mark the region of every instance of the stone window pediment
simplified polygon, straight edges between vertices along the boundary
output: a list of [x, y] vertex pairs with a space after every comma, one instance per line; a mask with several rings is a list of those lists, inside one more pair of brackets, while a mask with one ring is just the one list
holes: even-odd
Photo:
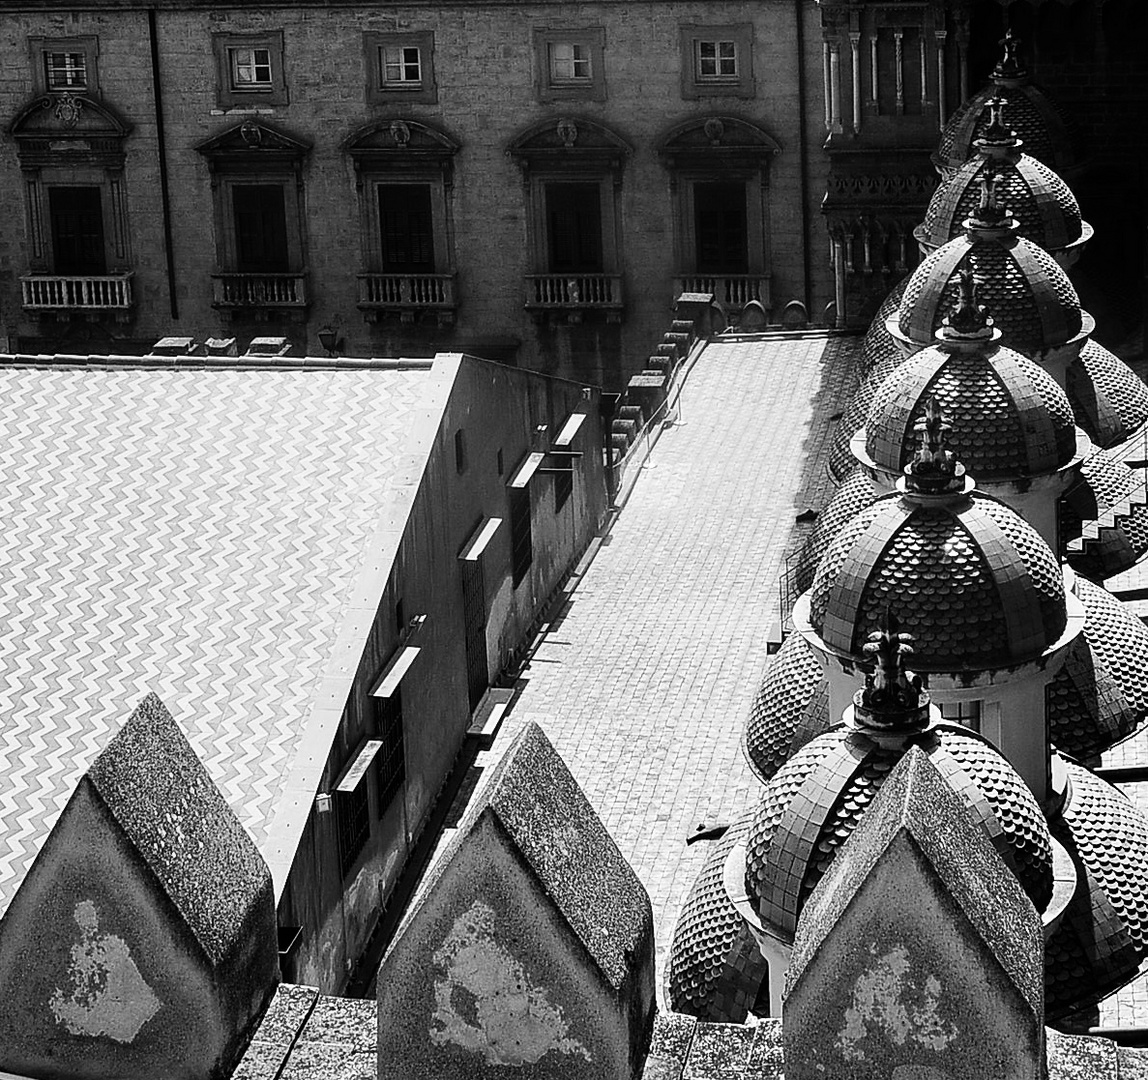
[[20, 162], [25, 168], [57, 164], [64, 160], [81, 164], [122, 168], [124, 160], [123, 141], [133, 128], [112, 109], [91, 96], [64, 94], [41, 95], [21, 109], [9, 127], [9, 134], [16, 143]]
[[212, 169], [252, 169], [260, 171], [278, 168], [299, 168], [312, 149], [311, 144], [288, 134], [265, 123], [254, 120], [246, 120], [199, 144], [195, 149], [207, 159]]
[[459, 151], [459, 144], [447, 134], [429, 125], [408, 119], [391, 117], [377, 121], [358, 129], [344, 140], [343, 149], [353, 158], [357, 170], [377, 171], [382, 170], [441, 171], [448, 179], [454, 155]]
[[625, 162], [632, 152], [628, 143], [606, 126], [582, 117], [565, 117], [543, 121], [531, 127], [510, 142], [507, 153], [527, 172], [550, 168], [559, 169], [572, 169], [583, 172], [608, 171], [619, 177]]
[[703, 116], [691, 119], [674, 127], [662, 138], [657, 147], [658, 155], [666, 166], [672, 169], [683, 168], [696, 168], [725, 163], [732, 165], [736, 163], [762, 168], [770, 159], [781, 151], [780, 145], [760, 127], [748, 121], [728, 116]]

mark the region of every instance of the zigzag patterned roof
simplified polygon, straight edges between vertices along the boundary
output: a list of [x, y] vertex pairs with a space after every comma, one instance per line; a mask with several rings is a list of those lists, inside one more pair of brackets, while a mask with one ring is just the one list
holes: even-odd
[[[282, 884], [309, 806], [288, 810], [287, 785], [318, 784], [333, 732], [315, 713], [320, 684], [331, 674], [339, 631], [350, 626], [361, 569], [369, 554], [389, 568], [418, 483], [393, 484], [398, 467], [422, 469], [457, 370], [457, 361], [437, 362], [432, 370], [109, 370], [0, 368], [0, 639], [0, 915], [7, 907], [80, 777], [125, 717], [149, 690], [160, 695]], [[303, 740], [312, 740], [320, 763], [291, 774]], [[352, 672], [365, 639], [349, 635]], [[378, 530], [384, 509], [394, 516], [389, 531]]]

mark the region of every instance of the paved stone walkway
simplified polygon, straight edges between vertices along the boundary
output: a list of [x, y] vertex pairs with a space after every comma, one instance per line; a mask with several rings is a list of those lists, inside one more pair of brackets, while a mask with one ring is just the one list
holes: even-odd
[[521, 724], [533, 719], [541, 724], [650, 893], [654, 908], [660, 983], [679, 909], [705, 857], [705, 842], [687, 847], [684, 838], [700, 823], [728, 822], [756, 801], [760, 786], [746, 765], [739, 745], [743, 726], [767, 659], [767, 635], [778, 616], [779, 580], [786, 550], [798, 542], [794, 516], [808, 505], [818, 507], [829, 496], [822, 467], [834, 414], [850, 392], [852, 339], [716, 341], [707, 346], [688, 376], [680, 401], [680, 421], [664, 429], [619, 519], [523, 673], [526, 684], [486, 760], [499, 754]]

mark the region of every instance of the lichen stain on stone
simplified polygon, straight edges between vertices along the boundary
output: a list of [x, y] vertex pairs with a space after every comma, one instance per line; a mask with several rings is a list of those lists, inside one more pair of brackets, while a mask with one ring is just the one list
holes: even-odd
[[495, 913], [487, 904], [477, 899], [455, 922], [433, 957], [434, 963], [444, 974], [434, 982], [436, 1009], [432, 1017], [431, 1041], [440, 1046], [450, 1044], [471, 1052], [483, 1054], [488, 1065], [519, 1066], [536, 1063], [550, 1052], [592, 1060], [584, 1045], [569, 1036], [562, 1009], [550, 1002], [543, 988], [532, 986], [521, 964], [495, 939]]
[[[935, 975], [921, 976], [912, 972], [907, 948], [899, 943], [877, 959], [875, 964], [859, 976], [854, 986], [851, 1007], [845, 1011], [845, 1024], [838, 1034], [836, 1046], [847, 1060], [863, 1060], [866, 1055], [862, 1042], [871, 1035], [881, 1036], [898, 1048], [912, 1043], [919, 1048], [940, 1053], [958, 1036], [957, 1028], [940, 1015], [942, 985]], [[913, 1075], [906, 1080], [926, 1080]], [[870, 946], [871, 955], [876, 956], [876, 947]]]
[[904, 1065], [894, 1068], [891, 1080], [951, 1080], [950, 1074], [942, 1069], [931, 1066], [921, 1065]]
[[73, 917], [81, 932], [80, 941], [71, 947], [69, 970], [73, 988], [67, 993], [61, 988], [55, 989], [48, 1003], [57, 1023], [62, 1024], [71, 1035], [106, 1036], [120, 1043], [131, 1043], [142, 1028], [159, 1010], [161, 1003], [141, 975], [124, 940], [118, 936], [99, 932], [97, 910], [93, 901], [85, 900], [75, 904]]

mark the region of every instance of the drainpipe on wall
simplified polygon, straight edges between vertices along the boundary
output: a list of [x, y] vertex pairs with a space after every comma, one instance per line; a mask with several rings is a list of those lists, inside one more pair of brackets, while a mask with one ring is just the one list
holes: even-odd
[[153, 87], [153, 97], [164, 241], [164, 246], [171, 316], [174, 321], [179, 319], [178, 301], [176, 293], [171, 222], [171, 213], [160, 72], [156, 8], [148, 8], [148, 21]]
[[805, 45], [802, 12], [802, 0], [793, 0], [796, 23], [796, 41], [798, 76], [798, 114], [801, 212], [802, 224], [802, 249], [804, 302], [807, 318], [812, 318], [811, 295], [810, 241], [810, 228], [808, 198], [808, 154], [806, 134], [806, 104]]

